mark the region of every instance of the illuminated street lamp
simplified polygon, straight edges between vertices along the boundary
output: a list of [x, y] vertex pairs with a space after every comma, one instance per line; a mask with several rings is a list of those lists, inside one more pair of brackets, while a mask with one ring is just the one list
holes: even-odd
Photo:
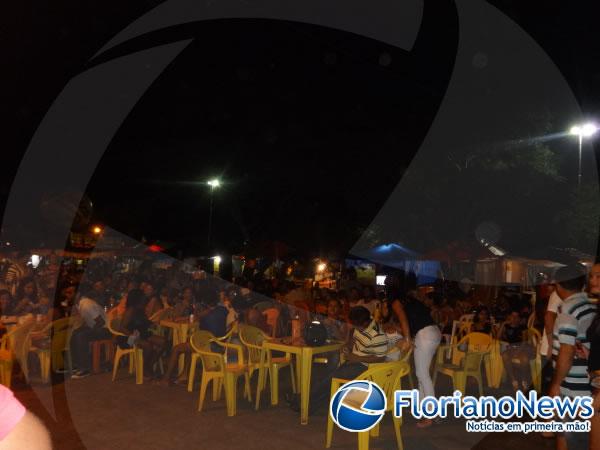
[[210, 250], [211, 232], [212, 225], [213, 205], [213, 195], [214, 189], [218, 188], [222, 185], [219, 179], [215, 178], [208, 181], [207, 184], [210, 188], [210, 199], [209, 220], [208, 225], [207, 242], [208, 250]]
[[96, 235], [100, 235], [102, 232], [102, 228], [99, 226], [94, 226], [92, 229], [93, 234]]
[[594, 135], [598, 130], [597, 126], [591, 123], [587, 123], [582, 125], [574, 126], [570, 129], [570, 135], [578, 136], [579, 146], [579, 153], [578, 176], [578, 188], [581, 184], [582, 170], [582, 143], [584, 138], [588, 138]]

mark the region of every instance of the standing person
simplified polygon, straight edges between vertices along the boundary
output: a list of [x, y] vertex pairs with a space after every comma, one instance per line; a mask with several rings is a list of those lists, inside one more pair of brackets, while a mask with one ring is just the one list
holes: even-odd
[[71, 339], [71, 348], [73, 364], [78, 369], [71, 378], [78, 379], [86, 377], [90, 375], [91, 363], [90, 343], [97, 340], [109, 339], [112, 336], [107, 327], [107, 318], [104, 309], [96, 299], [97, 292], [93, 290], [80, 298], [77, 307], [83, 320], [82, 326], [74, 330]]
[[[441, 333], [439, 327], [434, 323], [430, 310], [421, 302], [410, 295], [404, 305], [399, 299], [395, 299], [392, 304], [392, 308], [402, 329], [402, 334], [405, 338], [402, 346], [405, 347], [410, 344], [410, 337], [414, 338], [414, 354], [415, 370], [418, 382], [421, 399], [427, 396], [434, 396], [434, 388], [430, 372], [430, 368], [431, 362], [441, 341]], [[425, 428], [431, 426], [434, 422], [430, 419], [422, 419], [416, 424], [420, 428]], [[401, 349], [405, 352], [405, 348]]]
[[[589, 449], [594, 450], [600, 448], [600, 407], [600, 314], [596, 314], [594, 319], [587, 332], [587, 337], [590, 343], [590, 348], [589, 353], [583, 344], [578, 346], [578, 357], [588, 359], [588, 372], [591, 380], [592, 394], [594, 399], [593, 406], [595, 412], [594, 416], [590, 419], [591, 427]], [[592, 300], [597, 302], [600, 298], [600, 262], [596, 262], [592, 267], [589, 276], [588, 293]]]
[[[570, 265], [559, 268], [555, 275], [557, 281], [556, 288], [557, 293], [563, 301], [553, 331], [553, 358], [555, 362], [554, 373], [548, 391], [549, 396], [564, 396], [572, 398], [579, 396], [591, 396], [590, 381], [587, 371], [588, 360], [584, 358], [575, 358], [576, 343], [580, 342], [582, 347], [589, 351], [590, 345], [586, 334], [596, 312], [596, 306], [591, 303], [583, 289], [585, 285], [585, 273], [579, 265]], [[556, 436], [556, 450], [564, 450], [587, 449], [588, 443], [588, 433], [563, 433]]]

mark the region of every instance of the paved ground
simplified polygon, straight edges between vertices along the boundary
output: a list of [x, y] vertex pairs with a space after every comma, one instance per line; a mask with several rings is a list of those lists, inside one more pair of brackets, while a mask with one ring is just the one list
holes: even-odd
[[[23, 385], [15, 387], [17, 396], [45, 422], [50, 429], [57, 449], [125, 450], [201, 449], [290, 450], [297, 449], [324, 449], [326, 421], [325, 411], [311, 418], [307, 426], [300, 425], [299, 416], [284, 404], [277, 407], [265, 406], [256, 412], [244, 399], [238, 398], [238, 415], [232, 418], [226, 416], [224, 400], [214, 402], [208, 398], [205, 411], [197, 412], [198, 389], [191, 395], [185, 388], [176, 386], [168, 388], [149, 384], [138, 386], [123, 370], [120, 378], [112, 384], [109, 374], [96, 375], [85, 379], [63, 382], [59, 380], [52, 386], [31, 388]], [[491, 450], [552, 449], [553, 443], [534, 434], [527, 435], [504, 433], [466, 433], [464, 421], [454, 419], [441, 422], [426, 430], [417, 429], [413, 418], [407, 418], [402, 429], [405, 450], [453, 450], [464, 449]], [[391, 421], [387, 416], [382, 423], [380, 437], [371, 440], [371, 449], [396, 449]], [[357, 449], [355, 435], [335, 429], [332, 449]], [[54, 405], [54, 416], [49, 413], [43, 402]]]

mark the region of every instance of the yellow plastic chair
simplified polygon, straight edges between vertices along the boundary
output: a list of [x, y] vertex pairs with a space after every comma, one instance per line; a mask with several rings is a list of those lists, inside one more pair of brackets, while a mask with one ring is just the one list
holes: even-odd
[[[356, 378], [356, 380], [368, 380], [377, 384], [385, 393], [387, 400], [387, 407], [386, 412], [392, 410], [394, 406], [394, 392], [401, 388], [401, 379], [407, 375], [410, 371], [409, 365], [405, 362], [397, 361], [398, 362], [381, 363], [371, 364], [368, 369]], [[361, 432], [357, 433], [359, 450], [368, 450], [370, 436], [377, 437], [379, 434], [379, 424], [369, 431]], [[403, 450], [403, 446], [400, 428], [402, 424], [402, 418], [393, 417], [393, 422], [398, 450]], [[334, 424], [330, 414], [328, 417], [326, 441], [325, 447], [330, 449], [332, 441]], [[333, 378], [331, 385], [331, 393], [330, 397], [331, 399], [340, 387], [352, 380]]]
[[483, 388], [481, 368], [482, 363], [485, 357], [489, 356], [489, 351], [467, 351], [464, 355], [459, 364], [455, 364], [451, 362], [445, 363], [444, 356], [446, 350], [445, 346], [440, 346], [437, 352], [433, 378], [433, 383], [435, 387], [438, 372], [451, 377], [453, 382], [453, 390], [457, 390], [466, 395], [466, 381], [468, 377], [472, 377], [477, 380], [478, 386], [479, 396], [483, 396]]
[[[540, 347], [542, 338], [540, 332], [534, 328], [529, 328], [524, 331], [523, 339], [533, 348], [535, 353], [533, 358], [529, 362], [531, 377], [533, 386], [536, 391], [541, 394], [541, 374], [542, 370], [541, 365], [541, 360]], [[507, 377], [506, 372], [500, 350], [502, 341], [498, 341], [498, 365], [501, 375], [497, 384], [500, 385], [500, 379], [505, 381]], [[513, 363], [519, 364], [521, 362], [517, 359], [513, 359]]]
[[[203, 336], [215, 340], [222, 342], [230, 342], [230, 341], [234, 334], [238, 333], [238, 323], [234, 321], [234, 323], [230, 329], [225, 335], [220, 337], [216, 337], [208, 331], [195, 328], [190, 338], [190, 342], [194, 334], [199, 333], [199, 336]], [[191, 362], [189, 371], [188, 380], [188, 392], [192, 392], [194, 384], [195, 378], [196, 369], [199, 358], [200, 360], [200, 355], [194, 351], [192, 346]], [[228, 352], [228, 348], [226, 348], [225, 353], [226, 357]]]
[[[203, 330], [199, 330], [194, 333], [190, 339], [190, 343], [195, 354], [199, 357], [202, 362], [202, 377], [200, 389], [198, 411], [202, 410], [207, 387], [211, 381], [213, 384], [213, 400], [218, 400], [223, 385], [225, 390], [227, 413], [229, 417], [236, 415], [237, 398], [237, 381], [239, 376], [243, 375], [245, 379], [245, 383], [244, 396], [251, 400], [248, 371], [244, 361], [243, 350], [241, 346], [235, 344], [225, 343], [215, 338], [208, 332]], [[212, 351], [211, 344], [215, 344], [226, 349], [236, 350], [238, 358], [237, 363], [228, 363], [226, 359], [226, 354]]]
[[534, 389], [540, 394], [542, 393], [541, 388], [542, 383], [541, 382], [542, 370], [540, 349], [542, 336], [538, 330], [534, 328], [530, 328], [526, 331], [527, 335], [527, 340], [533, 348], [535, 352], [535, 356], [530, 362], [530, 367], [532, 382]]
[[0, 340], [0, 382], [4, 385], [10, 388], [12, 381], [12, 372], [14, 360], [17, 360], [26, 379], [29, 380], [27, 360], [29, 351], [29, 335], [35, 324], [32, 320], [18, 326], [3, 336]]
[[68, 370], [72, 370], [72, 365], [70, 351], [70, 338], [73, 330], [74, 324], [80, 322], [79, 318], [68, 317], [53, 321], [39, 333], [42, 334], [48, 333], [50, 341], [48, 348], [42, 348], [30, 347], [30, 352], [35, 354], [38, 358], [40, 363], [42, 381], [47, 384], [50, 380], [50, 372], [52, 367], [56, 371], [65, 367], [65, 362], [64, 355], [68, 356], [66, 366]]
[[[112, 381], [115, 381], [120, 359], [125, 356], [128, 356], [129, 360], [129, 373], [131, 374], [135, 371], [136, 384], [143, 384], [143, 350], [134, 345], [133, 348], [128, 348], [124, 349], [117, 345], [114, 358], [113, 367]], [[127, 336], [123, 333], [116, 331], [119, 327], [121, 318], [114, 318], [108, 322], [108, 328], [113, 336]]]
[[291, 354], [287, 353], [282, 357], [273, 357], [271, 351], [263, 348], [263, 342], [269, 338], [263, 331], [256, 327], [245, 325], [240, 327], [239, 336], [242, 343], [246, 349], [248, 357], [247, 362], [249, 379], [257, 369], [259, 373], [257, 384], [255, 409], [259, 410], [261, 392], [265, 389], [266, 385], [267, 373], [270, 381], [271, 393], [271, 405], [278, 405], [278, 392], [279, 370], [284, 367], [290, 366], [291, 383], [293, 392], [296, 393], [296, 385], [295, 374]]
[[[465, 350], [468, 352], [490, 352], [493, 344], [493, 337], [489, 334], [477, 332], [473, 332], [466, 335], [445, 353], [451, 353], [452, 364], [459, 366], [465, 354]], [[487, 354], [484, 358], [485, 373], [488, 386], [492, 386], [492, 363], [490, 354]]]

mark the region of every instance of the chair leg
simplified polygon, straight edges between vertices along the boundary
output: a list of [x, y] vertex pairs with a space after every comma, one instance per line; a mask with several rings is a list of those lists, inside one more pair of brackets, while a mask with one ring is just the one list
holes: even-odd
[[358, 437], [358, 450], [368, 450], [369, 448], [369, 444], [370, 432], [368, 431], [364, 431], [366, 432], [361, 432], [357, 433]]
[[220, 379], [217, 378], [213, 380], [212, 387], [212, 400], [216, 402], [219, 398], [220, 388]]
[[0, 374], [1, 376], [2, 382], [6, 387], [10, 389], [11, 387], [12, 380], [13, 360], [11, 359], [3, 363], [2, 368], [0, 369], [2, 373]]
[[401, 431], [402, 419], [400, 418], [393, 417], [393, 423], [397, 444], [398, 450], [403, 450], [403, 444], [402, 440]]
[[[333, 421], [331, 415], [332, 414], [327, 414], [328, 419], [327, 426], [326, 441], [325, 445], [326, 449], [331, 447], [333, 431]], [[339, 383], [332, 381], [331, 385], [330, 398], [331, 399], [339, 388]]]
[[217, 378], [216, 380], [218, 384], [217, 400], [220, 400], [222, 393], [224, 382], [223, 378]]
[[187, 388], [188, 392], [192, 392], [193, 390], [194, 381], [197, 362], [198, 360], [198, 355], [194, 353], [192, 353], [191, 358], [190, 369], [188, 379], [188, 384]]
[[379, 423], [370, 430], [370, 436], [373, 437], [378, 437], [379, 435]]
[[462, 396], [466, 395], [466, 378], [464, 374], [460, 373], [455, 373], [452, 377], [454, 390], [456, 391], [457, 390], [459, 391], [464, 395]]
[[[203, 375], [202, 378], [200, 387], [199, 402], [198, 411], [202, 411], [204, 401], [205, 397], [206, 391], [207, 386], [211, 379], [207, 375]], [[213, 383], [217, 383], [217, 379], [213, 379]]]
[[248, 372], [244, 372], [244, 395], [250, 403], [252, 401], [250, 383], [250, 376]]
[[261, 393], [264, 388], [263, 386], [264, 382], [264, 380], [266, 377], [266, 373], [267, 369], [263, 366], [259, 367], [258, 372], [258, 376], [256, 392], [255, 406], [255, 410], [259, 410]]
[[121, 358], [122, 354], [119, 348], [116, 352], [116, 353], [113, 364], [113, 371], [112, 380], [114, 383], [116, 376], [116, 375], [118, 368], [119, 362]]

